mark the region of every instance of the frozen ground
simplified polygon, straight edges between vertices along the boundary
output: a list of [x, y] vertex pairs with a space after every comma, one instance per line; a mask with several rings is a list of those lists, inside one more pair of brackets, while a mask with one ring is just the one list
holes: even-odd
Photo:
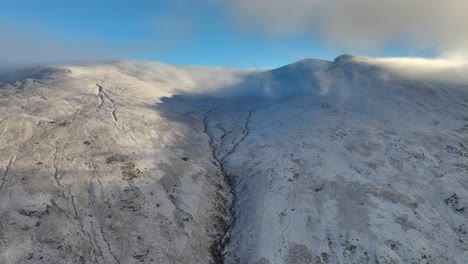
[[115, 62], [87, 65], [63, 65], [38, 68], [1, 76], [0, 94], [0, 229], [0, 263], [355, 263], [468, 263], [468, 86], [403, 77], [368, 59], [342, 56], [333, 61], [305, 60], [275, 70], [245, 71], [220, 68], [175, 67], [157, 63]]

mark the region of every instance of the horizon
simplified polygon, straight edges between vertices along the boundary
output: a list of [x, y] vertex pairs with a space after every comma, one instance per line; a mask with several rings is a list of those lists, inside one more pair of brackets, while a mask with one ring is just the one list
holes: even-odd
[[[395, 30], [389, 22], [377, 17], [365, 25], [356, 20], [364, 11], [378, 13], [389, 5], [396, 10], [406, 7], [405, 2], [397, 1], [393, 4], [386, 3], [379, 5], [363, 0], [364, 10], [350, 10], [349, 16], [336, 22], [327, 18], [313, 18], [320, 12], [336, 12], [337, 8], [317, 1], [309, 3], [296, 0], [287, 5], [291, 12], [283, 12], [285, 4], [278, 0], [270, 1], [262, 0], [229, 2], [225, 1], [202, 0], [196, 3], [185, 0], [142, 1], [137, 4], [132, 4], [122, 0], [92, 2], [88, 0], [74, 3], [52, 0], [45, 3], [30, 0], [4, 1], [0, 6], [0, 33], [4, 41], [0, 44], [0, 60], [9, 63], [45, 63], [66, 61], [115, 60], [157, 61], [172, 65], [213, 66], [236, 68], [275, 68], [308, 58], [331, 60], [342, 54], [377, 58], [400, 57], [436, 58], [447, 55], [459, 54], [467, 35], [462, 28], [450, 28], [443, 42], [440, 37], [445, 28], [444, 18], [452, 14], [454, 9], [461, 8], [449, 0], [443, 10], [436, 3], [428, 0], [426, 10], [409, 10], [418, 29], [424, 28], [429, 25], [428, 15], [438, 8], [440, 12], [433, 20], [441, 23], [440, 29], [428, 35], [410, 36], [412, 31], [404, 29]], [[407, 16], [401, 14], [400, 20], [407, 20]], [[345, 25], [350, 21], [358, 25], [353, 26]], [[397, 14], [389, 14], [394, 19], [399, 18]]]

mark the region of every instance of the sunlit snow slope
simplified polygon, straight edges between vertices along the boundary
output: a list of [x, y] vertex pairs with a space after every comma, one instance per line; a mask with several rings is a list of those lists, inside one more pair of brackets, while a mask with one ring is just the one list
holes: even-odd
[[0, 263], [349, 263], [468, 263], [468, 86], [403, 77], [369, 59], [343, 55], [333, 61], [305, 60], [275, 70], [237, 70], [221, 68], [177, 67], [156, 63], [122, 61], [84, 65], [61, 65], [47, 66], [0, 75]]

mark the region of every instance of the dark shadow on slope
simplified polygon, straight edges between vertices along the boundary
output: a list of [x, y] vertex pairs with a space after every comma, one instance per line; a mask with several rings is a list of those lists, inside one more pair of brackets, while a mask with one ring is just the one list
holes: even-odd
[[[150, 107], [154, 108], [168, 120], [186, 125], [187, 127], [200, 130], [203, 125], [206, 133], [205, 144], [225, 135], [226, 131], [213, 124], [205, 124], [210, 121], [210, 115], [222, 113], [224, 107], [237, 108], [241, 114], [245, 116], [251, 106], [259, 102], [275, 103], [275, 100], [283, 100], [290, 97], [296, 97], [306, 94], [326, 97], [331, 94], [348, 92], [358, 98], [377, 98], [382, 99], [389, 95], [401, 98], [411, 98], [408, 102], [412, 104], [416, 104], [414, 99], [424, 101], [425, 105], [436, 100], [446, 100], [441, 96], [441, 90], [426, 84], [396, 76], [385, 71], [381, 68], [363, 63], [358, 63], [345, 56], [336, 60], [327, 69], [322, 77], [330, 81], [331, 88], [323, 93], [323, 79], [317, 78], [316, 71], [309, 70], [300, 63], [293, 64], [282, 68], [267, 72], [246, 75], [242, 82], [232, 86], [221, 87], [218, 92], [201, 96], [190, 94], [183, 94], [162, 98], [160, 103]], [[223, 241], [217, 240], [215, 255], [222, 256], [222, 248], [229, 238]], [[390, 103], [384, 111], [396, 111], [397, 105], [393, 103], [395, 98], [387, 98]], [[213, 154], [213, 163], [220, 163], [216, 156], [219, 151], [211, 146]], [[222, 118], [236, 120], [234, 116], [226, 115]], [[229, 176], [228, 172], [221, 167], [223, 174]], [[191, 133], [191, 129], [187, 129], [185, 133]], [[239, 123], [238, 127], [243, 127], [243, 123]], [[247, 212], [252, 215], [257, 212]], [[418, 104], [419, 109], [424, 109]], [[342, 98], [348, 99], [352, 96]], [[307, 61], [303, 62], [307, 66]]]
[[[205, 226], [214, 242], [212, 249], [213, 259], [221, 262], [222, 244], [221, 237], [225, 234], [228, 222], [226, 217], [229, 204], [223, 194], [223, 182], [227, 181], [214, 165], [216, 158], [210, 154], [209, 135], [205, 135], [207, 114], [224, 105], [241, 110], [241, 120], [247, 115], [250, 105], [264, 100], [279, 99], [318, 91], [321, 86], [313, 71], [303, 66], [309, 63], [305, 60], [304, 65], [294, 64], [270, 72], [247, 75], [243, 81], [235, 85], [221, 88], [221, 92], [205, 95], [182, 94], [163, 98], [159, 104], [146, 106], [161, 114], [169, 122], [179, 123], [183, 137], [175, 137], [177, 141], [168, 147], [175, 156], [165, 163], [158, 162], [159, 157], [155, 157], [155, 165], [164, 174], [160, 180], [156, 181], [155, 172], [148, 172], [137, 166], [138, 160], [146, 158], [133, 153], [133, 149], [121, 149], [120, 153], [93, 152], [93, 158], [102, 160], [120, 175], [114, 182], [104, 182], [101, 191], [98, 180], [107, 173], [97, 174], [92, 170], [80, 171], [63, 170], [60, 172], [77, 181], [64, 182], [63, 186], [73, 188], [83, 187], [84, 194], [76, 197], [78, 217], [74, 212], [70, 196], [66, 196], [67, 192], [54, 185], [52, 167], [44, 168], [42, 163], [34, 167], [22, 168], [12, 167], [6, 176], [7, 184], [2, 190], [3, 202], [7, 209], [0, 216], [0, 238], [4, 246], [13, 245], [13, 240], [32, 236], [40, 249], [51, 249], [54, 254], [48, 255], [25, 251], [20, 253], [24, 262], [36, 261], [40, 263], [52, 262], [64, 256], [70, 256], [77, 262], [93, 262], [93, 248], [97, 255], [111, 253], [120, 258], [122, 253], [130, 259], [140, 262], [152, 262], [151, 258], [158, 255], [154, 251], [167, 248], [153, 246], [155, 241], [159, 241], [163, 238], [174, 243], [174, 234], [181, 234], [185, 227], [195, 223], [189, 214], [182, 210], [188, 206], [183, 203], [184, 190], [183, 186], [184, 182], [206, 180], [207, 191], [217, 211], [209, 215], [214, 220]], [[38, 196], [52, 194], [53, 202], [34, 204], [33, 208], [26, 202], [18, 198], [15, 194], [23, 184], [35, 181], [40, 184], [27, 192]], [[148, 211], [163, 212], [158, 200], [153, 197], [159, 193], [170, 200], [175, 220], [173, 222], [162, 214], [153, 219], [147, 215]], [[140, 227], [155, 225], [153, 229], [162, 230], [159, 236], [152, 234], [140, 234], [135, 231]], [[112, 242], [108, 249], [96, 247], [87, 234], [102, 242], [104, 238]], [[80, 233], [80, 223], [85, 223], [87, 229], [92, 224], [97, 232]], [[175, 262], [181, 261], [178, 252], [162, 252]], [[427, 87], [417, 87], [413, 90], [417, 94], [425, 93], [435, 96]], [[188, 171], [199, 170], [192, 163], [199, 164], [207, 170], [199, 173], [184, 174]], [[114, 200], [99, 199], [93, 202], [93, 197], [100, 194]], [[446, 196], [448, 203], [455, 204], [455, 196]], [[18, 185], [9, 185], [11, 180], [17, 181]], [[348, 76], [355, 77], [354, 72], [350, 71]], [[63, 220], [63, 224], [57, 224], [57, 219]], [[236, 118], [225, 115], [226, 120]], [[238, 127], [245, 127], [240, 121]], [[46, 78], [39, 73], [38, 78]], [[93, 144], [92, 140], [83, 144]], [[103, 231], [99, 231], [99, 226], [103, 226]], [[8, 230], [10, 237], [4, 236]], [[213, 126], [207, 130], [216, 130]], [[0, 170], [0, 177], [5, 171]], [[142, 183], [138, 187], [135, 182]], [[149, 204], [155, 208], [148, 208]], [[364, 71], [363, 76], [369, 72]]]

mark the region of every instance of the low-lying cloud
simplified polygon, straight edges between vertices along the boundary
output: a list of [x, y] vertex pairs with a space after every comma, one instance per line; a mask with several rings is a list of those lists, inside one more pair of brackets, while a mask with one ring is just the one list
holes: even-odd
[[68, 41], [39, 31], [35, 32], [23, 32], [11, 27], [0, 25], [0, 72], [10, 71], [32, 66], [43, 63], [50, 63], [67, 61], [90, 60], [96, 60], [110, 57], [109, 51], [101, 44], [97, 42], [84, 42]]
[[275, 36], [284, 36], [309, 34], [313, 36], [322, 38], [330, 44], [340, 48], [377, 48], [387, 44], [396, 43], [401, 43], [416, 49], [434, 49], [440, 52], [447, 52], [451, 53], [463, 51], [468, 47], [468, 32], [465, 27], [468, 23], [468, 1], [452, 0], [380, 0], [279, 0], [238, 0], [234, 1], [221, 1], [236, 23], [244, 29], [263, 32]]
[[435, 59], [413, 58], [379, 58], [375, 59], [369, 59], [370, 62], [376, 64], [402, 76], [418, 80], [435, 81], [445, 83], [464, 84], [468, 84], [468, 61], [463, 59]]
[[4, 61], [15, 61], [19, 62], [28, 61], [54, 61], [64, 59], [84, 59], [99, 58], [108, 54], [103, 45], [97, 42], [90, 42], [90, 41], [81, 43], [74, 41], [70, 41], [52, 36], [46, 33], [32, 32], [25, 33], [17, 30], [11, 27], [4, 26], [0, 26], [0, 59]]

